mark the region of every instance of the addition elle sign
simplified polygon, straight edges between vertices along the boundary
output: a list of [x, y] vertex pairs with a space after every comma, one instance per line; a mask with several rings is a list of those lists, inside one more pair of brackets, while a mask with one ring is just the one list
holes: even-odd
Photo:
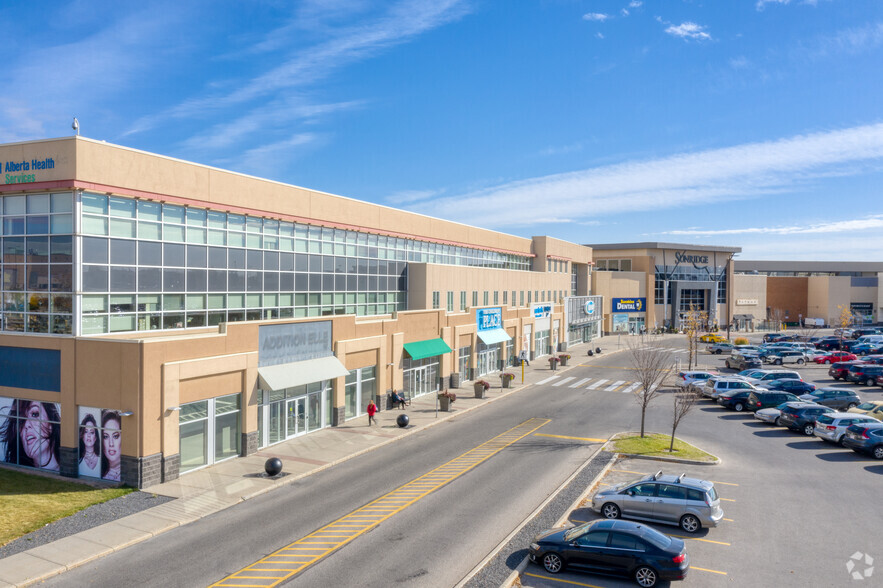
[[263, 367], [326, 357], [332, 355], [332, 321], [320, 321], [319, 322], [295, 323], [272, 325], [263, 325], [259, 327], [259, 366]]

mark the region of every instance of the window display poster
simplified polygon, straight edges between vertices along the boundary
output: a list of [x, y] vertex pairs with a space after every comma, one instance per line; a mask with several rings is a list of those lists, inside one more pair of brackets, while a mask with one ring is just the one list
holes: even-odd
[[99, 478], [110, 481], [121, 481], [121, 445], [122, 437], [120, 411], [87, 407], [79, 407], [79, 456], [78, 471], [80, 476]]
[[9, 463], [51, 471], [59, 472], [60, 436], [60, 404], [26, 399], [0, 397], [0, 460]]

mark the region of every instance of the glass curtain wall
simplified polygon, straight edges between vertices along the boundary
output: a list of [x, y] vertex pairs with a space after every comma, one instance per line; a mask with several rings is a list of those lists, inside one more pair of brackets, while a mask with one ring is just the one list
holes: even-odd
[[82, 199], [82, 334], [143, 330], [191, 328], [233, 321], [346, 314], [369, 315], [386, 314], [407, 308], [407, 263], [419, 262], [530, 271], [530, 257], [352, 231], [89, 193], [83, 193]]
[[500, 344], [489, 345], [479, 342], [477, 351], [478, 369], [478, 376], [483, 376], [487, 374], [499, 371], [500, 359]]
[[259, 446], [262, 447], [270, 445], [329, 426], [331, 422], [331, 381], [322, 381], [281, 390], [259, 391], [258, 424]]
[[439, 391], [439, 356], [435, 356], [418, 360], [413, 360], [406, 357], [403, 361], [403, 378], [405, 390], [411, 398], [422, 395]]

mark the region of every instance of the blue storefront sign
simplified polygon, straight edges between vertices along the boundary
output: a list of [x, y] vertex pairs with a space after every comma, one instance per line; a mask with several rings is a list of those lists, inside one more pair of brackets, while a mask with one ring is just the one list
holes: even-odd
[[615, 313], [643, 312], [646, 310], [646, 298], [612, 298], [612, 312]]
[[495, 307], [493, 308], [484, 308], [476, 310], [476, 323], [478, 331], [483, 331], [502, 328], [502, 307]]

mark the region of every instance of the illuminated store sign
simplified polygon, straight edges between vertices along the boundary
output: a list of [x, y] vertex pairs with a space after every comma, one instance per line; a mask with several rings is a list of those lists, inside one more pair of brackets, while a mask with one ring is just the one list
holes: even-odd
[[479, 331], [482, 331], [502, 328], [502, 307], [496, 307], [494, 308], [485, 308], [476, 310], [476, 323]]
[[55, 160], [50, 157], [40, 160], [36, 159], [19, 161], [7, 161], [2, 163], [2, 169], [5, 174], [4, 179], [5, 184], [9, 184], [28, 183], [36, 181], [36, 173], [26, 173], [44, 170], [55, 169]]
[[646, 298], [612, 298], [612, 312], [616, 313], [631, 312], [643, 312], [646, 308]]

